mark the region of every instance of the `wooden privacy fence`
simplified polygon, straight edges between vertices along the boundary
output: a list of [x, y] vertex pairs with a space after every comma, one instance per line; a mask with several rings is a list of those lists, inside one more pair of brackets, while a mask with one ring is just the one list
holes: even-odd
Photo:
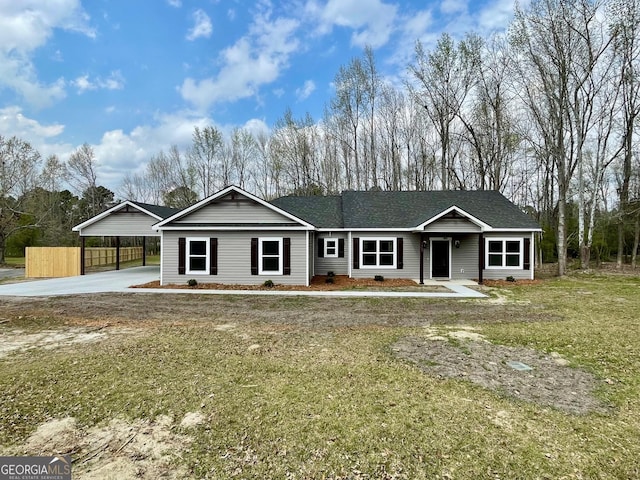
[[[45, 278], [76, 276], [81, 274], [81, 247], [26, 247], [25, 278]], [[116, 263], [117, 248], [113, 247], [94, 247], [85, 249], [85, 267], [107, 265]], [[143, 258], [143, 247], [120, 247], [120, 261], [124, 262]]]
[[[115, 247], [89, 247], [85, 249], [85, 267], [107, 265], [116, 263], [116, 253], [117, 251]], [[120, 247], [120, 262], [124, 262], [143, 258], [143, 247]]]
[[80, 267], [81, 249], [78, 247], [27, 247], [25, 259], [25, 278], [50, 277], [67, 277], [80, 275]]

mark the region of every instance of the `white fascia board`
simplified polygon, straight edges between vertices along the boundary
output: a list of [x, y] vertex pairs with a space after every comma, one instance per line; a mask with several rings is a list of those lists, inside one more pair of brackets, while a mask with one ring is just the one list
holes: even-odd
[[542, 228], [500, 228], [498, 229], [493, 229], [492, 228], [491, 233], [512, 232], [543, 232]]
[[311, 228], [303, 226], [298, 227], [284, 226], [272, 226], [266, 227], [254, 226], [250, 227], [238, 226], [191, 226], [187, 225], [175, 226], [168, 226], [154, 229], [164, 231], [311, 231], [315, 229]]
[[383, 228], [370, 227], [366, 228], [318, 228], [317, 231], [320, 232], [411, 232], [414, 230], [411, 228]]
[[464, 216], [473, 223], [477, 225], [484, 231], [489, 231], [493, 230], [493, 227], [466, 212], [462, 209], [454, 205], [434, 216], [429, 219], [421, 224], [417, 225], [414, 230], [423, 230], [428, 225], [438, 220], [452, 211], [456, 211]]
[[127, 200], [91, 218], [80, 224], [73, 227], [71, 231], [76, 231], [81, 232], [81, 230], [106, 217], [112, 213], [121, 209], [126, 206], [130, 206], [135, 209], [149, 216], [158, 220], [162, 220], [161, 217], [143, 208], [128, 200]]
[[192, 212], [201, 208], [211, 202], [228, 194], [229, 192], [234, 191], [282, 215], [310, 229], [315, 229], [315, 227], [307, 222], [281, 209], [258, 197], [236, 186], [231, 185], [185, 209], [178, 212], [172, 216], [156, 224], [151, 227], [155, 230], [163, 229], [164, 226], [169, 223], [185, 216]]

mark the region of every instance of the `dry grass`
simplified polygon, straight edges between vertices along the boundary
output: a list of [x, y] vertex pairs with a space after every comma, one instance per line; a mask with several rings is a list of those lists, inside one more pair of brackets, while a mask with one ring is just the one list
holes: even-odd
[[[1, 360], [0, 444], [11, 451], [23, 449], [36, 427], [52, 419], [73, 417], [82, 428], [109, 425], [115, 417], [133, 424], [168, 417], [174, 419], [170, 432], [189, 437], [171, 460], [190, 478], [472, 478], [640, 478], [640, 317], [640, 278], [581, 275], [531, 286], [509, 286], [490, 290], [495, 302], [480, 300], [336, 300], [221, 297], [217, 298], [140, 295], [111, 295], [40, 300], [0, 300], [7, 323], [0, 325], [1, 335], [14, 335], [20, 330], [69, 329], [82, 325], [111, 324], [105, 330], [137, 327], [126, 335], [113, 335], [90, 346], [63, 346], [54, 350], [34, 349]], [[400, 337], [425, 335], [425, 325], [472, 323], [492, 343], [558, 353], [604, 382], [597, 395], [610, 412], [575, 415], [531, 402], [521, 401], [462, 379], [442, 379], [394, 356], [391, 347]], [[186, 431], [178, 423], [188, 412], [199, 412], [207, 421]]]

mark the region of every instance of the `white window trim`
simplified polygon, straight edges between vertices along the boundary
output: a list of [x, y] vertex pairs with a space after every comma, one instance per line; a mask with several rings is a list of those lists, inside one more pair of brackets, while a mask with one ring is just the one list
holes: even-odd
[[[283, 262], [284, 258], [283, 251], [283, 237], [259, 237], [258, 240], [258, 275], [283, 275]], [[279, 271], [272, 270], [266, 271], [263, 270], [263, 242], [267, 242], [270, 241], [279, 241], [279, 251], [278, 255], [279, 261]], [[267, 257], [274, 257], [276, 256], [270, 255]]]
[[[185, 239], [186, 244], [185, 253], [185, 273], [189, 275], [209, 275], [210, 267], [210, 239], [206, 237], [189, 237]], [[205, 270], [191, 270], [190, 267], [190, 243], [193, 241], [202, 241], [206, 242], [205, 266]], [[194, 255], [194, 257], [202, 257], [199, 255]]]
[[[485, 237], [485, 269], [490, 270], [524, 270], [524, 239], [520, 237]], [[502, 266], [490, 266], [489, 261], [489, 241], [498, 241], [502, 242]], [[506, 251], [506, 242], [519, 242], [519, 266], [506, 266], [506, 260], [507, 253]], [[497, 255], [497, 253], [492, 253], [492, 255]], [[512, 256], [516, 254], [508, 254]]]
[[[361, 237], [359, 241], [359, 269], [397, 269], [397, 237]], [[380, 265], [380, 241], [393, 241], [393, 265]], [[372, 252], [364, 252], [363, 246], [365, 241], [376, 241], [377, 245], [376, 252], [376, 265], [364, 265], [363, 259], [365, 254], [372, 254]], [[390, 252], [383, 252], [384, 254], [388, 254]]]
[[[324, 257], [331, 258], [337, 258], [339, 254], [338, 250], [339, 246], [339, 240], [336, 238], [325, 238], [324, 241]], [[335, 247], [334, 248], [334, 253], [329, 255], [328, 250], [329, 250], [328, 243], [330, 242], [334, 242]]]

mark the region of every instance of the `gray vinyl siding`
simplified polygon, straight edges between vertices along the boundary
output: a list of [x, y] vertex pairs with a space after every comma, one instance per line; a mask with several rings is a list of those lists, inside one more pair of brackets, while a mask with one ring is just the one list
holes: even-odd
[[[162, 243], [162, 284], [185, 284], [190, 278], [194, 278], [200, 283], [242, 284], [247, 285], [263, 284], [265, 280], [271, 279], [275, 284], [306, 285], [308, 281], [307, 274], [307, 250], [306, 231], [271, 231], [267, 232], [245, 231], [210, 231], [206, 232], [198, 231], [164, 231]], [[291, 275], [251, 275], [251, 239], [255, 237], [261, 238], [270, 237], [287, 237], [291, 239]], [[218, 238], [218, 275], [198, 275], [190, 274], [178, 275], [178, 237], [195, 238]]]
[[[332, 271], [337, 275], [348, 275], [349, 249], [352, 247], [349, 245], [347, 233], [334, 233], [330, 236], [328, 233], [320, 233], [316, 235], [315, 248], [315, 266], [314, 271], [316, 275], [327, 275], [328, 271]], [[345, 243], [345, 255], [343, 258], [335, 257], [318, 257], [319, 253], [317, 251], [317, 238], [329, 239], [344, 239]]]
[[206, 224], [206, 223], [229, 224], [286, 223], [293, 223], [294, 221], [281, 214], [255, 202], [248, 203], [246, 200], [242, 202], [222, 201], [217, 203], [206, 205], [196, 211], [192, 212], [171, 224], [193, 223]]
[[531, 279], [534, 272], [534, 262], [535, 258], [534, 251], [534, 241], [533, 236], [530, 232], [512, 233], [501, 233], [497, 232], [495, 233], [485, 234], [485, 253], [486, 251], [486, 243], [487, 239], [496, 238], [505, 238], [522, 239], [527, 238], [531, 239], [531, 249], [530, 254], [531, 266], [531, 270], [503, 268], [486, 268], [486, 264], [483, 273], [483, 279], [505, 279], [510, 276], [516, 279]]
[[[352, 238], [403, 238], [403, 269], [383, 268], [366, 268], [352, 269], [352, 278], [372, 278], [376, 275], [381, 275], [386, 278], [406, 278], [415, 280], [419, 279], [420, 257], [419, 247], [420, 235], [407, 232], [380, 232], [373, 231], [369, 232], [352, 232]], [[345, 246], [345, 257], [348, 258], [347, 252], [353, 248], [353, 245], [346, 241]]]
[[159, 222], [159, 220], [144, 213], [140, 212], [123, 213], [113, 212], [100, 220], [82, 229], [81, 234], [84, 236], [159, 236], [158, 232], [152, 230], [151, 226]]
[[460, 219], [446, 218], [435, 221], [424, 228], [425, 233], [441, 232], [458, 233], [480, 232], [480, 227], [477, 225], [466, 219], [458, 218]]
[[[451, 242], [451, 254], [450, 271], [451, 279], [479, 279], [479, 235], [473, 234], [461, 235], [457, 234]], [[430, 253], [431, 243], [427, 238], [427, 247], [424, 252], [424, 279], [431, 279], [431, 251]], [[460, 240], [460, 248], [455, 248], [454, 239]], [[441, 238], [435, 235], [430, 238], [436, 239]], [[447, 236], [451, 239], [451, 234]]]

